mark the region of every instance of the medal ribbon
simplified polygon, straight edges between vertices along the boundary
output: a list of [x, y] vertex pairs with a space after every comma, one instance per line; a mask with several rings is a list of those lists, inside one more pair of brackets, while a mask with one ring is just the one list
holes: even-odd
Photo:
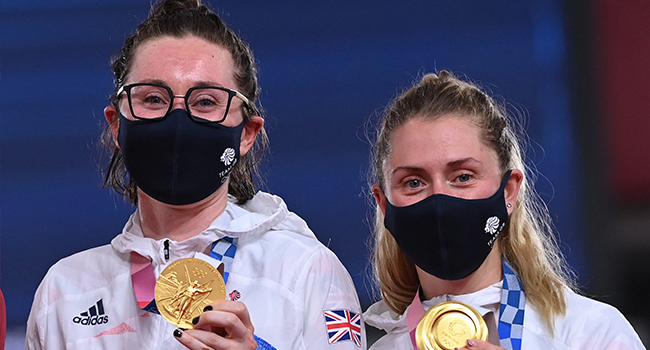
[[[525, 302], [525, 295], [519, 279], [509, 263], [503, 258], [503, 269], [504, 273], [501, 302], [500, 306], [498, 332], [501, 346], [508, 350], [521, 350]], [[413, 347], [413, 349], [418, 350], [416, 339], [416, 330], [419, 322], [425, 313], [419, 295], [419, 288], [412, 303], [407, 312], [406, 316], [408, 329]]]
[[231, 237], [225, 237], [213, 243], [209, 256], [221, 262], [223, 262], [224, 266], [224, 283], [228, 283], [227, 282], [232, 265], [234, 257], [236, 252], [238, 239]]
[[133, 251], [130, 254], [132, 282], [138, 306], [143, 310], [159, 314], [154, 298], [154, 295], [156, 280], [152, 265], [150, 260]]
[[508, 350], [520, 350], [522, 341], [525, 306], [526, 297], [519, 279], [509, 263], [504, 258], [503, 263], [504, 276], [502, 296], [499, 315], [499, 323], [498, 330], [501, 346]]
[[418, 350], [416, 339], [416, 330], [419, 322], [422, 318], [425, 312], [421, 303], [419, 295], [419, 287], [414, 299], [409, 309], [406, 316], [408, 329], [413, 347], [413, 349]]

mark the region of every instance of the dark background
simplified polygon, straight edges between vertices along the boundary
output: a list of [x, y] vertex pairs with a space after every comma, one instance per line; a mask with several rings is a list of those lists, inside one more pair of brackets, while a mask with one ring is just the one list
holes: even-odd
[[[541, 172], [536, 187], [551, 210], [563, 248], [586, 294], [615, 305], [630, 319], [647, 345], [650, 333], [650, 237], [650, 149], [649, 145], [650, 75], [650, 4], [647, 0], [543, 1], [468, 0], [350, 1], [335, 0], [324, 2], [292, 1], [210, 2], [226, 23], [251, 44], [259, 63], [262, 97], [271, 144], [264, 170], [269, 192], [283, 196], [290, 209], [305, 218], [320, 240], [337, 254], [353, 276], [364, 309], [375, 299], [369, 277], [367, 248], [370, 211], [366, 176], [368, 165], [367, 123], [396, 95], [424, 73], [446, 69], [471, 78], [508, 102], [511, 113], [523, 115], [530, 138], [529, 162]], [[104, 122], [103, 110], [113, 89], [108, 57], [122, 46], [124, 38], [148, 15], [148, 0], [3, 0], [0, 6], [0, 286], [5, 295], [10, 330], [24, 327], [36, 288], [49, 267], [61, 257], [108, 242], [119, 232], [133, 209], [114, 193], [102, 189], [99, 169], [107, 164], [96, 142]]]

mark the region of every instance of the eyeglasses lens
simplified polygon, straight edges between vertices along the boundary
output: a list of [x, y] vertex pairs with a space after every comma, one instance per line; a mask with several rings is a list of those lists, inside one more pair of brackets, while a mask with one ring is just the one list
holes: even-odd
[[[174, 99], [170, 90], [164, 87], [160, 86], [144, 84], [132, 85], [127, 91], [128, 99], [131, 108], [125, 105], [120, 106], [122, 111], [128, 111], [132, 112], [132, 116], [137, 119], [154, 119], [163, 117], [169, 111]], [[188, 108], [192, 116], [211, 121], [222, 121], [227, 113], [232, 96], [227, 90], [211, 87], [191, 88], [188, 95], [184, 96], [186, 100], [186, 108]], [[127, 99], [123, 99], [121, 103], [124, 105]]]

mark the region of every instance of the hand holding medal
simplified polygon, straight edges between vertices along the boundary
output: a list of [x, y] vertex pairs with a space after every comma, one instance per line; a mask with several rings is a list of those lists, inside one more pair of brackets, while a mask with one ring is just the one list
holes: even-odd
[[[225, 300], [225, 283], [221, 273], [211, 264], [204, 260], [197, 258], [186, 258], [177, 260], [164, 269], [156, 283], [155, 292], [156, 305], [160, 313], [165, 319], [179, 328], [173, 334], [189, 349], [201, 349], [208, 345], [212, 348], [218, 348], [230, 346], [233, 342], [244, 348], [255, 348], [257, 344], [253, 334], [254, 328], [251, 322], [247, 307], [242, 303]], [[232, 315], [237, 316], [234, 323]], [[214, 334], [220, 336], [215, 339]]]

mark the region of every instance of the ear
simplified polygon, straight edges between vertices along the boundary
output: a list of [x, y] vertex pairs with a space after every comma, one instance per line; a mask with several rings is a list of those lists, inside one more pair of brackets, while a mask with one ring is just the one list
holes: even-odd
[[106, 119], [109, 124], [113, 136], [113, 140], [118, 150], [120, 147], [117, 139], [119, 131], [119, 121], [118, 114], [115, 107], [111, 106], [107, 106], [104, 110], [104, 114]]
[[518, 196], [519, 190], [523, 181], [524, 176], [522, 171], [518, 169], [513, 169], [510, 177], [508, 181], [504, 190], [505, 199], [507, 204], [513, 204], [507, 208], [508, 214], [510, 215], [514, 209], [515, 204]]
[[386, 198], [383, 192], [379, 186], [379, 185], [376, 184], [372, 186], [372, 193], [376, 201], [378, 206], [381, 210], [384, 215], [385, 215], [386, 207]]
[[244, 127], [242, 131], [240, 147], [240, 155], [242, 156], [246, 154], [252, 147], [255, 141], [257, 136], [261, 130], [264, 124], [264, 119], [259, 116], [252, 116], [248, 121]]

